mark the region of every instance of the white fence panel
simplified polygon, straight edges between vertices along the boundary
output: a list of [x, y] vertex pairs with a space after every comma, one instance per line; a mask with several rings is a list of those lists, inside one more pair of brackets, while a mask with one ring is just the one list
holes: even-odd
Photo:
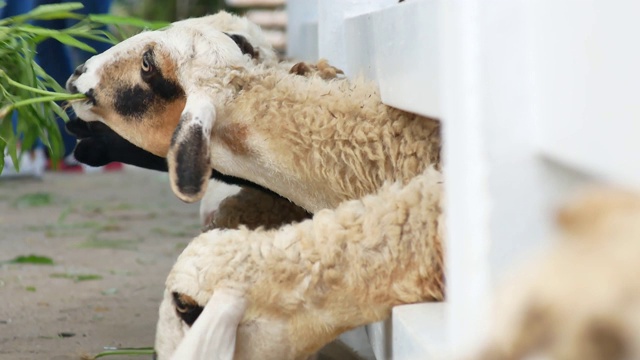
[[586, 171], [605, 180], [630, 185], [637, 188], [640, 183], [640, 170], [632, 154], [640, 154], [640, 102], [638, 98], [640, 91], [640, 40], [638, 42], [640, 2], [631, 0], [593, 1], [567, 1], [543, 0], [528, 3], [532, 25], [533, 85], [535, 93], [535, 110], [539, 128], [539, 144], [541, 151], [549, 157]]
[[377, 324], [367, 328], [377, 359], [440, 359], [471, 350], [481, 342], [491, 320], [490, 300], [497, 283], [528, 255], [547, 245], [544, 240], [553, 228], [554, 208], [580, 184], [599, 180], [639, 187], [640, 167], [634, 166], [635, 155], [640, 153], [640, 100], [640, 41], [639, 2], [634, 0], [412, 0], [397, 5], [378, 0], [368, 9], [363, 9], [361, 1], [320, 0], [318, 26], [320, 30], [317, 54], [344, 68], [349, 75], [361, 74], [378, 82], [385, 104], [425, 115], [438, 117], [443, 121], [447, 224], [447, 303], [404, 306], [394, 309], [391, 325]]

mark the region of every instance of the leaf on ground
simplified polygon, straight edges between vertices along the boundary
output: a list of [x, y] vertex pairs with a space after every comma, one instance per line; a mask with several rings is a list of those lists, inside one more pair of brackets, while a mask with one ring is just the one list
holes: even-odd
[[36, 207], [44, 206], [52, 204], [53, 198], [50, 193], [42, 192], [33, 193], [25, 194], [19, 197], [13, 202], [13, 206], [17, 208], [21, 208]]
[[89, 281], [96, 280], [101, 280], [104, 278], [100, 275], [94, 274], [82, 274], [62, 273], [54, 273], [49, 276], [52, 278], [56, 278], [69, 279], [74, 281], [75, 282]]
[[108, 249], [123, 250], [137, 250], [137, 245], [141, 240], [119, 239], [105, 239], [92, 237], [84, 242], [77, 245], [78, 248]]
[[151, 232], [160, 235], [170, 237], [177, 237], [181, 238], [188, 237], [192, 237], [196, 235], [193, 229], [185, 230], [178, 229], [174, 228], [155, 227], [151, 229]]
[[7, 263], [14, 264], [25, 264], [48, 265], [53, 265], [54, 261], [48, 257], [36, 255], [31, 254], [26, 256], [18, 256], [13, 259], [8, 261]]

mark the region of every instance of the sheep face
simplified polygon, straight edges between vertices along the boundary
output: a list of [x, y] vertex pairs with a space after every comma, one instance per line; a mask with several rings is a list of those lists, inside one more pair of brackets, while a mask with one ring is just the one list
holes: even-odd
[[155, 346], [157, 360], [178, 359], [199, 359], [210, 358], [211, 354], [216, 354], [218, 359], [259, 359], [268, 360], [297, 359], [287, 341], [290, 337], [285, 322], [280, 319], [264, 317], [249, 319], [245, 312], [247, 304], [241, 293], [227, 289], [217, 290], [212, 294], [206, 294], [195, 289], [185, 289], [178, 286], [174, 280], [179, 279], [181, 284], [189, 283], [196, 284], [197, 275], [190, 276], [189, 271], [176, 273], [176, 267], [169, 278], [163, 300], [160, 307]]
[[[126, 40], [105, 52], [93, 57], [77, 69], [67, 82], [67, 89], [73, 93], [87, 94], [87, 101], [74, 103], [73, 107], [78, 116], [87, 121], [102, 121], [136, 145], [160, 156], [167, 156], [170, 139], [184, 109], [190, 89], [189, 85], [192, 74], [202, 68], [241, 64], [249, 59], [243, 53], [242, 36], [226, 34], [212, 27], [202, 27], [202, 20], [178, 22], [163, 30], [144, 32]], [[154, 137], [142, 136], [153, 131]]]

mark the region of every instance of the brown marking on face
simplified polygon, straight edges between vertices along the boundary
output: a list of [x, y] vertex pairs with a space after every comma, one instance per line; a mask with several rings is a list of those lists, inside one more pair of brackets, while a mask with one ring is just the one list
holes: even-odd
[[[102, 68], [99, 74], [100, 78], [105, 80], [100, 82], [94, 90], [94, 96], [97, 104], [91, 110], [101, 117], [107, 125], [128, 141], [158, 156], [166, 157], [173, 132], [178, 123], [186, 102], [186, 97], [183, 90], [178, 81], [177, 65], [168, 53], [154, 43], [150, 43], [142, 51], [138, 50], [135, 54], [128, 54]], [[145, 56], [152, 70], [148, 72], [142, 71], [142, 63]]]

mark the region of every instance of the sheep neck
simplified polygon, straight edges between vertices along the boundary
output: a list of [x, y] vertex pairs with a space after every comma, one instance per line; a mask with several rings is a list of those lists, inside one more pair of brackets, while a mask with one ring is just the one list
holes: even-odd
[[[395, 109], [382, 104], [375, 85], [359, 79], [354, 81], [340, 80], [327, 81], [319, 78], [293, 75], [280, 68], [255, 67], [250, 70], [232, 72], [226, 80], [236, 92], [220, 106], [213, 140], [227, 145], [222, 149], [217, 147], [212, 157], [212, 166], [223, 172], [244, 178], [271, 189], [311, 212], [326, 208], [334, 208], [343, 201], [358, 198], [376, 191], [385, 182], [405, 182], [425, 170], [428, 165], [439, 166], [440, 129], [437, 121]], [[218, 161], [218, 159], [241, 158], [241, 161]]]

